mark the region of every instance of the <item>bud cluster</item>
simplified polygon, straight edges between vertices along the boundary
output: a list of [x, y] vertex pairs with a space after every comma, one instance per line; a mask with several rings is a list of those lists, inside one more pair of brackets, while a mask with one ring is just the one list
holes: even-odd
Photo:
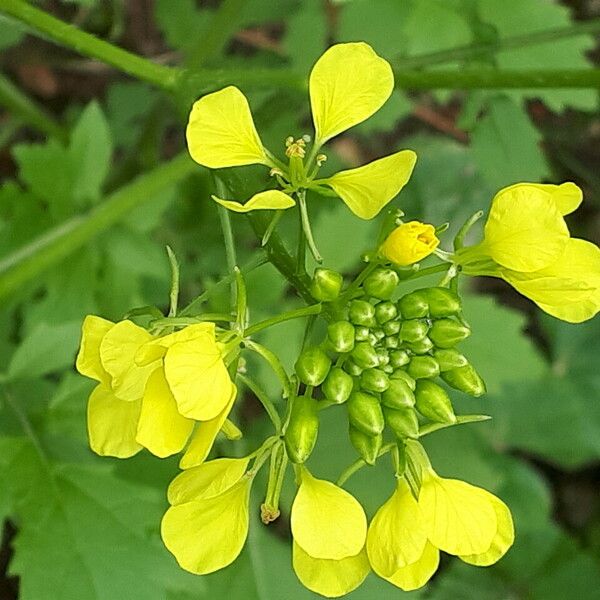
[[[307, 388], [305, 394], [295, 399], [286, 433], [286, 447], [291, 460], [300, 464], [308, 458], [316, 441], [319, 423], [318, 410], [334, 404], [344, 404], [347, 409], [350, 440], [362, 459], [369, 464], [374, 464], [381, 449], [386, 427], [402, 449], [407, 438], [418, 439], [421, 425], [427, 422], [453, 424], [456, 418], [450, 398], [442, 383], [477, 398], [485, 392], [484, 382], [467, 359], [455, 346], [470, 335], [470, 329], [461, 317], [461, 300], [455, 292], [445, 287], [432, 287], [416, 290], [393, 301], [399, 281], [397, 273], [389, 268], [377, 267], [358, 288], [355, 298], [345, 301], [342, 293], [335, 312], [337, 318], [329, 323], [325, 339], [318, 345], [306, 347], [296, 362], [295, 369], [299, 379]], [[312, 291], [316, 298], [325, 301], [333, 301], [340, 294], [342, 282], [340, 275], [320, 268], [314, 276]]]

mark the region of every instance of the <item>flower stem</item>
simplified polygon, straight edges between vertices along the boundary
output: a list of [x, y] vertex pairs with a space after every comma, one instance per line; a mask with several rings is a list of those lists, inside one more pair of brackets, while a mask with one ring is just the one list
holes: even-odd
[[307, 316], [320, 314], [322, 309], [322, 304], [313, 304], [308, 306], [282, 313], [276, 316], [259, 322], [246, 329], [244, 335], [249, 337], [265, 329], [286, 321]]
[[299, 207], [301, 218], [301, 225], [310, 251], [314, 259], [318, 263], [322, 263], [323, 259], [320, 254], [316, 246], [313, 236], [309, 217], [306, 202], [306, 190], [302, 190], [297, 193]]
[[283, 389], [283, 396], [287, 398], [291, 397], [292, 391], [291, 383], [281, 362], [277, 356], [270, 350], [264, 346], [246, 338], [244, 342], [245, 347], [262, 357], [269, 365], [280, 381]]
[[[367, 465], [365, 461], [361, 459], [357, 459], [343, 471], [337, 480], [336, 485], [341, 486], [355, 473]], [[395, 442], [390, 442], [382, 447], [378, 454], [378, 458], [384, 455], [390, 451], [397, 446]]]
[[281, 431], [282, 425], [281, 418], [275, 406], [264, 390], [253, 380], [245, 375], [240, 373], [238, 373], [237, 377], [256, 397], [260, 402], [267, 413], [278, 435]]
[[472, 215], [461, 227], [456, 235], [453, 244], [455, 252], [459, 250], [464, 247], [464, 239], [472, 227], [483, 215], [483, 211], [479, 210]]

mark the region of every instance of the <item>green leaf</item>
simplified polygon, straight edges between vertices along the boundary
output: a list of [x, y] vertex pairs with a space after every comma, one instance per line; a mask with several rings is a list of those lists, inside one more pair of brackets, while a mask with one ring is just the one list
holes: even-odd
[[21, 41], [24, 36], [26, 30], [24, 26], [18, 22], [2, 15], [0, 15], [0, 49], [8, 48], [17, 44]]
[[210, 22], [211, 11], [197, 9], [195, 0], [179, 0], [175, 2], [168, 0], [155, 0], [155, 18], [159, 27], [163, 33], [169, 46], [175, 49], [180, 49], [186, 52], [195, 47], [204, 34]]
[[538, 182], [549, 176], [549, 168], [540, 146], [541, 136], [532, 124], [523, 109], [507, 96], [496, 96], [490, 102], [487, 114], [476, 124], [471, 137], [473, 155], [482, 174], [492, 187], [498, 188], [522, 181]]
[[9, 364], [7, 374], [10, 379], [33, 378], [65, 368], [73, 364], [80, 334], [80, 321], [74, 321], [56, 325], [43, 323], [37, 327], [28, 335], [24, 338], [21, 344], [15, 352]]

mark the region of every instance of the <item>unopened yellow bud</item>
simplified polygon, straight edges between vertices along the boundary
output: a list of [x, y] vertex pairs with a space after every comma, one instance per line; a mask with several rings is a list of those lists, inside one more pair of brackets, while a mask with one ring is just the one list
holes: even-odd
[[395, 264], [403, 266], [410, 265], [417, 262], [430, 255], [437, 248], [439, 241], [435, 234], [435, 229], [433, 225], [415, 221], [399, 225], [387, 238], [381, 247], [380, 252], [388, 259]]

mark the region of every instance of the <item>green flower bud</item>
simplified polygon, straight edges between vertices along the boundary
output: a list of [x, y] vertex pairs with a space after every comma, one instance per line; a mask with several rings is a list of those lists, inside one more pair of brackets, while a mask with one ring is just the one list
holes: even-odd
[[356, 325], [362, 325], [368, 327], [373, 327], [376, 325], [375, 316], [375, 307], [369, 302], [362, 300], [351, 300], [349, 307], [349, 315], [350, 321]]
[[360, 391], [355, 391], [351, 395], [346, 404], [348, 410], [349, 420], [351, 424], [365, 434], [371, 436], [376, 436], [382, 433], [384, 426], [384, 422], [382, 410], [378, 399], [373, 395]]
[[349, 431], [349, 437], [352, 444], [362, 459], [369, 465], [374, 465], [376, 461], [383, 442], [383, 435], [379, 434], [374, 436], [367, 435], [355, 427], [350, 424]]
[[398, 459], [398, 463], [396, 467], [397, 469], [397, 476], [401, 476], [405, 473], [407, 464], [407, 460], [406, 445], [402, 439], [398, 439], [398, 445], [397, 443], [398, 453], [397, 455]]
[[301, 382], [307, 385], [316, 386], [320, 385], [326, 377], [331, 367], [331, 361], [325, 352], [320, 347], [310, 347], [304, 350], [296, 361], [295, 368], [297, 374]]
[[325, 396], [328, 400], [337, 404], [344, 403], [349, 397], [353, 389], [354, 382], [352, 376], [347, 373], [339, 367], [333, 367], [330, 371], [322, 385], [322, 390]]
[[335, 271], [320, 267], [315, 270], [310, 286], [310, 290], [312, 295], [317, 301], [328, 302], [335, 300], [339, 296], [343, 283], [343, 278], [341, 274]]
[[430, 338], [426, 336], [422, 339], [416, 342], [412, 343], [407, 343], [406, 345], [411, 352], [417, 355], [422, 355], [426, 354], [432, 350], [434, 346]]
[[366, 341], [369, 339], [370, 331], [368, 327], [362, 326], [356, 326], [355, 329], [355, 340], [358, 341]]
[[370, 345], [375, 346], [376, 346], [379, 340], [377, 338], [374, 333], [370, 332], [369, 335], [368, 340], [367, 340]]
[[400, 322], [398, 321], [387, 321], [383, 326], [384, 333], [388, 336], [393, 336], [398, 334], [400, 330]]
[[387, 336], [384, 340], [384, 344], [385, 348], [394, 350], [398, 348], [400, 343], [398, 337], [396, 336]]
[[414, 378], [410, 376], [407, 372], [401, 369], [396, 369], [391, 377], [392, 380], [396, 380], [396, 379], [405, 381], [413, 393], [416, 387], [416, 382]]
[[400, 332], [400, 339], [404, 342], [414, 343], [423, 339], [427, 334], [430, 327], [428, 321], [424, 319], [413, 319], [404, 321], [401, 323]]
[[410, 361], [410, 356], [406, 350], [400, 349], [390, 353], [390, 364], [396, 369], [408, 364]]
[[433, 382], [425, 380], [417, 381], [415, 393], [416, 405], [417, 410], [424, 416], [433, 421], [443, 423], [456, 423], [456, 418], [449, 396], [443, 388]]
[[431, 378], [440, 374], [438, 362], [430, 356], [424, 355], [426, 356], [413, 356], [407, 367], [407, 373], [414, 379]]
[[389, 301], [385, 301], [380, 303], [375, 306], [375, 318], [379, 324], [384, 324], [389, 321], [397, 317], [397, 308], [395, 304]]
[[361, 376], [361, 388], [366, 391], [380, 393], [385, 391], [389, 386], [389, 380], [386, 374], [381, 370], [376, 368], [364, 370]]
[[391, 379], [389, 382], [389, 387], [383, 393], [381, 397], [382, 405], [394, 409], [410, 407], [414, 406], [415, 402], [415, 397], [412, 390], [407, 381], [400, 379]]
[[377, 367], [379, 364], [377, 353], [373, 346], [367, 342], [359, 342], [354, 348], [351, 353], [352, 358], [357, 365], [362, 368], [365, 369]]
[[452, 316], [457, 314], [462, 310], [461, 301], [457, 294], [448, 288], [436, 287], [432, 287], [421, 290], [429, 305], [429, 313], [432, 318], [438, 318]]
[[394, 373], [394, 368], [389, 364], [385, 364], [387, 365], [382, 365], [381, 368], [386, 374], [390, 375]]
[[381, 348], [376, 348], [377, 358], [378, 356], [378, 362], [379, 366], [383, 366], [389, 363], [389, 355], [386, 349], [379, 347]]
[[385, 336], [386, 335], [382, 328], [375, 328], [371, 330], [371, 332], [375, 337], [377, 341], [378, 341], [382, 340]]
[[455, 349], [451, 348], [452, 349], [438, 349], [433, 352], [433, 356], [439, 364], [440, 371], [443, 372], [462, 367], [468, 364], [466, 357]]
[[318, 414], [318, 404], [316, 400], [312, 398], [304, 396], [299, 396], [294, 398], [289, 422], [284, 437], [285, 445], [288, 456], [292, 462], [299, 464], [304, 463], [311, 454], [317, 439], [319, 423]]
[[469, 328], [454, 320], [446, 318], [444, 318], [434, 321], [429, 332], [429, 337], [437, 348], [451, 348], [468, 337], [472, 331]]
[[347, 321], [337, 321], [329, 324], [327, 329], [328, 341], [331, 347], [335, 352], [342, 353], [350, 352], [354, 348], [355, 338], [355, 329], [353, 325]]
[[401, 438], [410, 438], [417, 439], [419, 434], [419, 424], [417, 415], [413, 408], [406, 408], [392, 409], [385, 406], [383, 410], [386, 424], [391, 428], [395, 435]]
[[354, 377], [360, 376], [364, 369], [358, 365], [356, 363], [351, 357], [345, 360], [343, 365], [343, 369], [350, 375]]
[[423, 318], [429, 316], [429, 306], [426, 298], [420, 289], [406, 295], [399, 299], [398, 306], [399, 311], [403, 319], [410, 319]]
[[449, 385], [454, 388], [467, 394], [478, 397], [482, 395], [486, 392], [486, 387], [484, 382], [472, 365], [468, 364], [464, 366], [441, 373], [442, 379]]
[[387, 268], [378, 268], [366, 278], [363, 284], [363, 288], [368, 295], [384, 300], [389, 300], [396, 288], [399, 282], [399, 278], [397, 274], [394, 270]]

